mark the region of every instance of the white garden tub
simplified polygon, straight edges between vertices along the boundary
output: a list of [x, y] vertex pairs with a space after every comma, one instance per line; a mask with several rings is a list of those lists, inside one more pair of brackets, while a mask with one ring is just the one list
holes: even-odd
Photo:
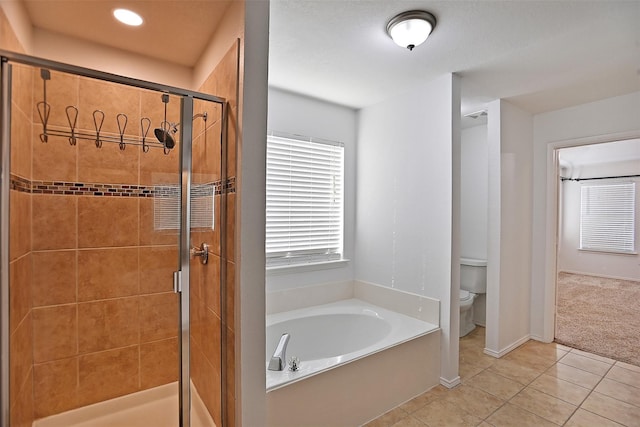
[[267, 316], [266, 353], [267, 366], [282, 334], [289, 333], [290, 337], [286, 352], [287, 363], [292, 356], [300, 360], [299, 370], [294, 372], [286, 368], [282, 371], [267, 371], [266, 385], [268, 391], [273, 390], [344, 364], [357, 360], [430, 333], [438, 329], [437, 325], [423, 321], [373, 305], [357, 299], [350, 299], [332, 303], [275, 314]]

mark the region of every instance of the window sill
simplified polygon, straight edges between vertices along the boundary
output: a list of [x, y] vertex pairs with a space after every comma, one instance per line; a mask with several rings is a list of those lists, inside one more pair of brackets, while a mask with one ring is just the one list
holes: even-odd
[[267, 275], [278, 275], [294, 273], [298, 273], [316, 271], [339, 268], [345, 267], [349, 263], [350, 259], [342, 259], [338, 260], [328, 261], [291, 265], [273, 266], [266, 268]]
[[595, 253], [599, 254], [612, 255], [633, 256], [639, 255], [638, 254], [638, 252], [624, 252], [612, 251], [593, 249], [586, 249], [578, 248], [578, 251], [583, 252]]

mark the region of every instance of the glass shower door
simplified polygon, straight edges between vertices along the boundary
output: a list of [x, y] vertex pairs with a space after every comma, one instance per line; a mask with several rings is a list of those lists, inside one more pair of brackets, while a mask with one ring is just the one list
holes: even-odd
[[[2, 53], [2, 123], [0, 253], [2, 356], [1, 425], [28, 425], [43, 417], [63, 416], [105, 403], [107, 413], [116, 417], [109, 425], [222, 426], [223, 375], [221, 279], [225, 271], [220, 265], [220, 198], [216, 195], [221, 186], [222, 100], [212, 96], [128, 79], [34, 58]], [[203, 243], [209, 244], [207, 264], [194, 248]], [[82, 425], [95, 427], [106, 421], [95, 417]], [[131, 415], [136, 404], [144, 411], [141, 417]]]

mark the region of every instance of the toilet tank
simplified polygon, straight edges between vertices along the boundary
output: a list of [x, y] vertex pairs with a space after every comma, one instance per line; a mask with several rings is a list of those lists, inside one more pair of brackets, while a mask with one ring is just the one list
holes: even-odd
[[460, 261], [461, 268], [460, 275], [460, 288], [464, 290], [478, 294], [482, 294], [486, 293], [486, 270], [487, 262], [486, 260], [466, 258], [461, 258]]

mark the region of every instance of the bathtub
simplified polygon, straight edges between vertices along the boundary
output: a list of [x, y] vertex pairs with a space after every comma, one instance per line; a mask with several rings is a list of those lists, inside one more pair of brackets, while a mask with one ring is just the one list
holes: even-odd
[[266, 348], [266, 364], [267, 366], [282, 334], [289, 333], [290, 337], [285, 358], [297, 357], [300, 361], [299, 371], [294, 372], [287, 369], [283, 371], [267, 371], [267, 390], [272, 390], [383, 350], [434, 331], [439, 326], [419, 320], [355, 299], [351, 299], [327, 304], [270, 315], [267, 319]]
[[[430, 323], [380, 307], [358, 299], [349, 299], [326, 304], [267, 315], [266, 350], [266, 374], [268, 425], [276, 426], [333, 425], [360, 425], [438, 384], [440, 353], [438, 325]], [[300, 361], [299, 370], [269, 371], [267, 365], [283, 333], [291, 334], [285, 358], [297, 357]]]

